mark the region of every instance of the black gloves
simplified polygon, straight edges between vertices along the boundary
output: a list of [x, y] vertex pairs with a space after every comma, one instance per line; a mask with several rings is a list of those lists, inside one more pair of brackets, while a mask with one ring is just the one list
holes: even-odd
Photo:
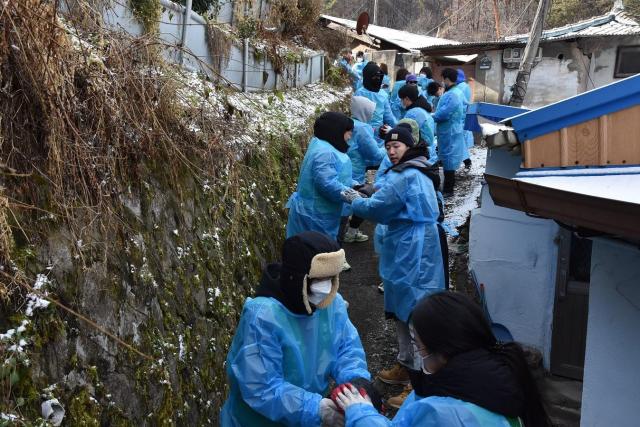
[[367, 393], [370, 398], [373, 405], [379, 412], [382, 410], [382, 401], [380, 393], [375, 389], [372, 382], [367, 380], [363, 378], [355, 378], [349, 382], [358, 389], [363, 388]]
[[357, 191], [363, 195], [363, 197], [371, 197], [375, 191], [374, 187], [370, 184], [364, 184], [360, 185], [357, 185], [352, 188]]

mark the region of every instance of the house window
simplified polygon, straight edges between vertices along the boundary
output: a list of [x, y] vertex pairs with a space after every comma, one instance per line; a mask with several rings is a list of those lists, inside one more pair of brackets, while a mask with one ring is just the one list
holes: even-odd
[[640, 73], [640, 46], [619, 46], [617, 52], [616, 62], [614, 76], [616, 78], [622, 78], [631, 76]]

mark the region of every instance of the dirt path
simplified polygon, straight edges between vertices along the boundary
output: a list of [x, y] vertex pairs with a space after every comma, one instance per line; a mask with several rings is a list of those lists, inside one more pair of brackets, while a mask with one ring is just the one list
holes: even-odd
[[[395, 327], [393, 322], [384, 320], [383, 295], [376, 290], [380, 280], [378, 273], [378, 258], [373, 249], [373, 225], [367, 221], [362, 226], [362, 231], [370, 236], [369, 241], [362, 243], [346, 244], [345, 248], [352, 270], [341, 275], [340, 292], [350, 304], [349, 311], [351, 320], [358, 330], [365, 350], [369, 369], [373, 376], [381, 369], [389, 367], [394, 363], [398, 349], [395, 337]], [[446, 218], [453, 228], [464, 224], [471, 210], [476, 207], [478, 195], [480, 194], [480, 183], [485, 164], [486, 150], [480, 147], [473, 147], [472, 152], [473, 167], [469, 170], [460, 169], [457, 176], [456, 195], [445, 202]], [[467, 255], [464, 243], [457, 245], [457, 238], [450, 238], [450, 267], [465, 272]], [[401, 387], [386, 386], [378, 380], [376, 383], [387, 398], [401, 391]], [[463, 284], [466, 280], [466, 273], [454, 275]]]

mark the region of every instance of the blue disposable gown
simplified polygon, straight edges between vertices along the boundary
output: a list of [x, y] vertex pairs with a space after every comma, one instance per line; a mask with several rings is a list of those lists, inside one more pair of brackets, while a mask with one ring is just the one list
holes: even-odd
[[378, 166], [381, 162], [386, 153], [378, 145], [373, 133], [373, 128], [368, 124], [360, 121], [354, 118], [354, 127], [352, 137], [349, 141], [349, 149], [347, 153], [352, 163], [352, 179], [362, 185], [365, 181], [366, 168], [369, 166]]
[[339, 62], [339, 66], [346, 72], [350, 79], [354, 91], [357, 89], [362, 78], [358, 73], [354, 71], [350, 64], [342, 57]]
[[364, 61], [362, 62], [356, 62], [352, 67], [353, 70], [358, 76], [359, 77], [357, 85], [356, 90], [361, 87], [362, 87], [363, 81], [363, 70], [369, 61]]
[[404, 113], [404, 108], [401, 101], [398, 96], [398, 90], [406, 84], [406, 80], [395, 81], [390, 97], [390, 104], [392, 112], [397, 120], [401, 119]]
[[389, 96], [383, 89], [378, 92], [374, 92], [369, 90], [364, 87], [360, 87], [354, 94], [354, 96], [362, 96], [376, 103], [376, 107], [369, 123], [373, 128], [376, 139], [380, 146], [382, 140], [379, 136], [379, 128], [384, 124], [394, 127], [397, 122], [396, 118], [391, 111], [389, 100]]
[[226, 362], [226, 370], [230, 387], [229, 396], [222, 409], [220, 420], [221, 427], [320, 426], [319, 402], [327, 392], [330, 378], [340, 384], [359, 378], [370, 380], [363, 349], [358, 333], [349, 319], [344, 301], [339, 293], [327, 309], [316, 310], [311, 316], [293, 314], [274, 298], [260, 297], [247, 299]]
[[432, 115], [437, 124], [436, 129], [439, 151], [439, 158], [442, 162], [444, 170], [451, 171], [457, 170], [461, 163], [466, 157], [467, 152], [464, 137], [464, 123], [465, 109], [463, 100], [464, 96], [458, 87], [454, 86], [444, 93], [439, 101], [437, 111]]
[[[465, 111], [465, 115], [468, 108], [471, 102], [472, 94], [469, 84], [465, 81], [457, 84], [457, 86], [464, 95]], [[465, 130], [465, 143], [467, 148], [473, 147], [474, 143], [473, 133], [471, 131]], [[464, 119], [463, 117], [463, 127], [464, 125]]]
[[382, 85], [385, 86], [386, 84], [386, 87], [383, 87], [382, 90], [384, 90], [389, 96], [391, 93], [391, 80], [389, 76], [385, 74], [382, 81]]
[[444, 272], [437, 225], [439, 210], [432, 181], [416, 168], [407, 168], [400, 172], [389, 171], [384, 179], [382, 187], [370, 197], [353, 200], [352, 207], [354, 215], [388, 226], [382, 240], [382, 247], [380, 251], [379, 272], [384, 284], [384, 310], [394, 314], [399, 319], [407, 323], [410, 314], [417, 302], [426, 296], [444, 289]]
[[[386, 180], [390, 175], [389, 173], [385, 173], [393, 164], [389, 158], [387, 154], [385, 154], [381, 163], [376, 173], [374, 184], [375, 189], [378, 190], [383, 186]], [[381, 253], [383, 245], [384, 237], [387, 229], [387, 225], [379, 223], [377, 223], [374, 232], [374, 251], [379, 254]]]
[[422, 75], [418, 75], [418, 85], [421, 91], [425, 94], [426, 94], [427, 90], [429, 84], [434, 81], [434, 80]]
[[434, 164], [437, 160], [437, 154], [435, 148], [435, 138], [434, 133], [435, 127], [435, 123], [431, 115], [423, 109], [419, 107], [410, 108], [405, 114], [403, 118], [415, 120], [419, 126], [421, 138], [427, 142], [429, 150], [429, 163]]
[[304, 231], [317, 231], [337, 239], [341, 216], [345, 216], [350, 213], [346, 208], [341, 198], [340, 193], [356, 184], [352, 178], [352, 166], [348, 155], [339, 151], [326, 141], [313, 137], [310, 143], [302, 163], [296, 191], [291, 195], [286, 206], [289, 210], [286, 232], [287, 238]]
[[435, 396], [424, 398], [419, 398], [412, 392], [406, 399], [394, 418], [390, 420], [377, 412], [372, 406], [364, 404], [355, 404], [348, 407], [346, 411], [345, 427], [516, 427], [521, 425], [517, 419], [510, 419], [473, 404], [449, 397], [441, 397]]

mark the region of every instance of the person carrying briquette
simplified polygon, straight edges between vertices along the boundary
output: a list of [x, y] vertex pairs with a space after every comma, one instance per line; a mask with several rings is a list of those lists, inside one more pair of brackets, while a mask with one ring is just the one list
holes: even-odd
[[351, 64], [352, 60], [352, 53], [350, 49], [346, 48], [341, 51], [341, 57], [338, 63], [339, 67], [344, 71], [349, 78], [354, 92], [358, 87], [361, 80], [361, 76], [355, 71], [353, 69]]
[[[351, 205], [354, 214], [386, 226], [380, 251], [379, 272], [384, 284], [384, 307], [387, 318], [395, 319], [399, 352], [396, 363], [392, 368], [379, 372], [377, 376], [381, 381], [390, 384], [409, 384], [409, 370], [418, 370], [420, 360], [412, 343], [408, 324], [409, 316], [418, 301], [431, 294], [444, 289], [444, 269], [437, 223], [439, 211], [433, 184], [427, 174], [430, 168], [427, 158], [427, 146], [423, 143], [416, 143], [409, 129], [398, 126], [387, 133], [385, 144], [392, 166], [384, 172], [385, 176], [379, 189], [368, 198], [362, 198], [356, 190], [345, 190], [342, 194], [344, 200]], [[387, 402], [391, 407], [399, 407], [410, 390], [406, 389], [401, 395], [390, 398]]]
[[391, 110], [389, 100], [389, 96], [381, 87], [384, 76], [378, 65], [374, 62], [370, 62], [363, 68], [363, 86], [356, 90], [353, 96], [362, 96], [376, 103], [376, 108], [372, 117], [369, 123], [374, 129], [374, 134], [379, 145], [383, 146], [383, 137], [386, 131], [395, 125], [397, 121]]
[[[472, 101], [472, 91], [470, 86], [467, 82], [466, 77], [462, 69], [457, 69], [457, 85], [460, 90], [464, 96], [465, 110], [465, 114], [468, 107]], [[466, 129], [464, 134], [466, 149], [467, 149], [465, 158], [463, 161], [466, 169], [470, 169], [472, 164], [468, 150], [474, 145], [474, 140], [473, 133]]]
[[347, 385], [336, 396], [337, 405], [345, 411], [346, 427], [550, 427], [551, 423], [542, 404], [539, 392], [527, 365], [521, 345], [514, 343], [502, 343], [497, 340], [480, 306], [464, 294], [452, 292], [440, 292], [425, 298], [416, 305], [411, 316], [413, 334], [420, 356], [420, 371], [412, 372], [411, 381], [414, 390], [391, 420], [377, 413], [366, 396], [355, 387]]
[[436, 123], [436, 131], [438, 146], [438, 155], [443, 167], [444, 173], [443, 196], [448, 197], [453, 196], [455, 184], [455, 173], [464, 159], [466, 151], [464, 136], [464, 119], [466, 112], [464, 104], [464, 95], [456, 85], [458, 73], [454, 68], [446, 68], [441, 72], [446, 90], [439, 101], [438, 106], [433, 116]]
[[225, 367], [229, 385], [229, 394], [220, 414], [220, 426], [225, 427], [263, 427], [290, 426], [311, 427], [344, 425], [344, 418], [328, 395], [329, 384], [334, 381], [338, 384], [349, 382], [363, 388], [375, 397], [375, 391], [371, 385], [364, 352], [358, 333], [349, 319], [345, 302], [338, 292], [340, 274], [344, 261], [344, 252], [331, 237], [315, 232], [303, 232], [287, 239], [282, 248], [282, 263], [268, 264], [264, 270], [255, 298], [247, 298], [227, 357]]
[[[351, 103], [351, 110], [354, 127], [351, 139], [348, 141], [349, 149], [347, 153], [352, 163], [352, 178], [361, 186], [366, 185], [366, 171], [368, 167], [378, 167], [387, 153], [380, 149], [374, 137], [373, 128], [368, 124], [375, 110], [376, 104], [368, 99], [360, 96], [353, 96]], [[352, 215], [345, 233], [342, 240], [347, 243], [367, 241], [369, 237], [361, 232], [359, 228], [364, 219]]]
[[438, 103], [440, 98], [444, 92], [444, 88], [438, 81], [433, 81], [428, 84], [426, 92], [426, 97], [427, 101], [432, 107], [433, 111], [437, 110]]
[[300, 169], [296, 190], [289, 199], [287, 205], [289, 211], [286, 229], [286, 236], [290, 237], [304, 231], [315, 231], [323, 233], [331, 237], [337, 241], [342, 217], [349, 216], [350, 212], [341, 199], [341, 192], [358, 184], [352, 177], [352, 165], [347, 152], [349, 147], [347, 141], [351, 138], [354, 125], [353, 120], [341, 113], [333, 112], [326, 112], [317, 118], [314, 125], [314, 135], [309, 144]]
[[426, 94], [428, 85], [433, 81], [433, 73], [430, 67], [424, 66], [419, 70], [418, 80], [418, 84], [423, 94]]
[[420, 138], [426, 142], [429, 148], [429, 155], [428, 159], [432, 165], [437, 162], [437, 155], [435, 147], [435, 139], [434, 135], [435, 129], [435, 123], [431, 115], [432, 108], [423, 96], [419, 95], [419, 91], [416, 85], [411, 85], [407, 84], [400, 90], [398, 95], [406, 112], [403, 118], [413, 119], [418, 123], [420, 131]]
[[399, 120], [402, 118], [403, 110], [401, 102], [398, 96], [398, 92], [406, 83], [406, 77], [410, 72], [404, 68], [400, 68], [396, 73], [396, 79], [393, 85], [390, 97], [390, 104], [392, 112], [397, 120]]

